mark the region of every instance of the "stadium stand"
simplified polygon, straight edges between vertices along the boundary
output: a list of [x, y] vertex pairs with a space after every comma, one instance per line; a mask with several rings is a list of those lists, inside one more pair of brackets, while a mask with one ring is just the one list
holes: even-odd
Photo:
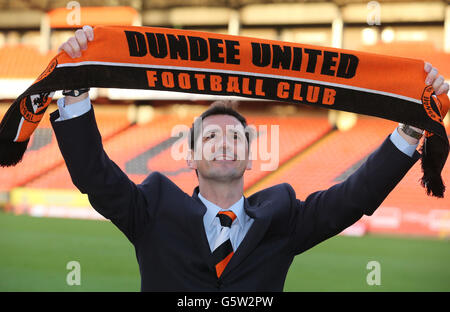
[[[450, 5], [442, 1], [378, 1], [381, 23], [377, 25], [377, 8], [371, 11], [366, 2], [346, 0], [314, 2], [274, 1], [268, 5], [253, 1], [237, 0], [235, 8], [210, 0], [185, 0], [99, 1], [80, 0], [80, 24], [112, 24], [173, 27], [337, 47], [426, 60], [436, 66], [448, 81], [450, 77]], [[259, 107], [245, 114], [258, 131], [258, 139], [252, 145], [252, 151], [270, 136], [270, 125], [280, 125], [279, 166], [275, 171], [260, 170], [269, 163], [258, 155], [251, 170], [246, 172], [244, 189], [246, 196], [265, 187], [284, 182], [292, 183], [297, 193], [297, 197], [303, 199], [312, 192], [329, 187], [345, 178], [383, 141], [396, 126], [395, 122], [359, 116], [355, 127], [345, 132], [334, 130], [327, 120], [325, 110], [314, 116], [307, 115], [301, 108], [292, 114], [280, 115]], [[102, 90], [97, 99], [96, 90], [91, 93], [106, 152], [136, 183], [140, 183], [151, 171], [159, 170], [189, 194], [197, 184], [194, 172], [188, 169], [184, 159], [174, 160], [171, 153], [176, 137], [170, 137], [173, 126], [181, 124], [190, 126], [196, 113], [189, 111], [184, 115], [174, 113], [170, 105], [164, 104], [151, 121], [137, 124], [130, 121], [127, 116], [138, 100], [145, 100], [152, 107], [154, 96], [129, 98], [112, 98], [110, 90]], [[10, 102], [34, 81], [55, 54], [58, 46], [73, 34], [73, 29], [78, 27], [74, 10], [68, 15], [67, 1], [20, 1], [6, 0], [0, 2], [0, 86], [0, 118], [4, 115]], [[412, 169], [371, 218], [364, 218], [361, 222], [366, 231], [423, 235], [450, 236], [450, 202], [427, 196], [418, 182], [421, 176], [420, 162]], [[72, 184], [46, 116], [32, 138], [22, 163], [13, 168], [0, 168], [0, 200], [17, 188], [24, 186], [39, 193], [43, 190], [79, 193]], [[443, 171], [444, 182], [450, 181], [448, 162]], [[193, 100], [177, 94], [176, 100]], [[445, 127], [450, 132], [449, 116]], [[266, 132], [260, 125], [268, 125]], [[95, 7], [100, 4], [108, 6], [103, 8]]]
[[[43, 118], [36, 133], [34, 133], [30, 141], [30, 147], [26, 152], [23, 159], [17, 166], [4, 168], [1, 169], [0, 184], [0, 191], [7, 191], [19, 186], [23, 186], [37, 177], [51, 173], [53, 169], [64, 163], [50, 124], [49, 116]], [[96, 111], [97, 120], [101, 132], [105, 141], [115, 134], [130, 126], [127, 116], [127, 107], [116, 107], [100, 106]], [[57, 177], [52, 182], [39, 184], [39, 188], [58, 188], [65, 182]], [[57, 108], [53, 106], [47, 109], [51, 112]]]
[[42, 54], [35, 47], [24, 44], [18, 45], [6, 45], [0, 49], [0, 79], [24, 79], [28, 78], [33, 80], [44, 70], [46, 66], [55, 55], [56, 53], [52, 51], [46, 54]]
[[[252, 169], [246, 173], [244, 189], [246, 189], [253, 185], [260, 179], [272, 171], [276, 169], [291, 158], [300, 153], [307, 147], [319, 139], [332, 129], [325, 116], [299, 116], [249, 116], [248, 120], [250, 124], [255, 124], [258, 130], [262, 126], [267, 125], [267, 131], [263, 132], [257, 143], [260, 145], [262, 140], [270, 142], [267, 147], [271, 149], [272, 135], [267, 140], [267, 136], [271, 131], [271, 126], [279, 126], [279, 160], [277, 166], [268, 171], [263, 170], [270, 164], [267, 160], [262, 159], [261, 155], [256, 155]], [[262, 148], [253, 145], [252, 153], [261, 152]]]
[[[420, 163], [416, 163], [414, 167], [410, 170], [401, 182], [397, 186], [383, 203], [379, 215], [383, 219], [388, 219], [380, 224], [370, 218], [366, 220], [369, 227], [369, 231], [377, 231], [381, 230], [386, 233], [392, 233], [403, 234], [414, 233], [417, 235], [429, 235], [437, 232], [439, 236], [444, 237], [450, 234], [449, 228], [450, 216], [450, 204], [448, 199], [440, 199], [428, 196], [418, 182], [422, 176]], [[445, 182], [450, 181], [450, 170], [448, 166], [445, 166], [442, 175]]]
[[[102, 6], [90, 7], [80, 6], [79, 9], [80, 16], [79, 17], [79, 22], [83, 21], [84, 24], [93, 26], [100, 25], [110, 26], [115, 25], [133, 25], [137, 26], [139, 18], [139, 13], [132, 7], [121, 6], [101, 7]], [[52, 28], [77, 28], [80, 26], [75, 22], [77, 22], [72, 16], [68, 16], [68, 9], [64, 7], [58, 8], [52, 10], [47, 13], [47, 17], [49, 21], [49, 26]]]
[[[254, 161], [251, 170], [245, 172], [244, 189], [248, 188], [261, 178], [270, 172], [261, 169], [268, 166], [270, 161], [266, 159], [262, 159], [261, 155], [253, 155], [260, 150], [261, 141], [267, 142], [268, 150], [268, 156], [272, 157], [275, 153], [271, 150], [271, 136], [267, 141], [267, 132], [259, 126], [266, 125], [269, 133], [271, 125], [279, 125], [279, 137], [280, 139], [278, 160], [277, 165], [274, 169], [298, 153], [318, 139], [331, 128], [327, 121], [324, 117], [314, 117], [292, 116], [287, 117], [273, 116], [260, 116], [248, 115], [248, 123], [255, 126], [259, 134], [257, 139], [253, 143], [251, 149]], [[156, 170], [160, 171], [168, 175], [168, 177], [182, 189], [190, 195], [194, 188], [198, 184], [194, 173], [187, 168], [184, 161], [179, 162], [177, 167], [168, 151], [153, 158], [149, 164]], [[300, 137], [298, 133], [304, 133]]]
[[[135, 183], [141, 183], [146, 176], [153, 171], [159, 171], [165, 174], [185, 192], [190, 193], [197, 184], [195, 174], [188, 168], [184, 159], [175, 160], [172, 154], [172, 145], [176, 142], [176, 137], [171, 137], [172, 128], [177, 125], [184, 125], [190, 127], [196, 115], [192, 114], [182, 117], [167, 114], [157, 116], [149, 123], [138, 125], [134, 125], [108, 140], [104, 140], [104, 147], [109, 157], [121, 167]], [[280, 142], [286, 142], [279, 145], [279, 164], [283, 163], [319, 138], [331, 128], [326, 119], [318, 117], [309, 117], [249, 116], [248, 122], [260, 130], [260, 125], [267, 125], [270, 132], [270, 125], [279, 125]], [[54, 170], [26, 184], [27, 187], [62, 188], [73, 189], [74, 188], [64, 164]], [[247, 172], [245, 186], [250, 186], [269, 172], [261, 170], [261, 166], [268, 161], [263, 159], [258, 155], [253, 164], [254, 169]], [[265, 131], [259, 134], [258, 140], [253, 145], [253, 149], [263, 140], [267, 139]], [[269, 157], [272, 153], [270, 139], [267, 144]], [[107, 132], [103, 130], [100, 117], [98, 121], [102, 133]], [[297, 133], [302, 133], [301, 137]]]
[[384, 43], [380, 42], [372, 46], [366, 46], [364, 45], [360, 46], [359, 50], [368, 52], [395, 56], [412, 58], [424, 60], [428, 60], [430, 62], [437, 68], [438, 68], [441, 74], [448, 79], [450, 78], [450, 54], [436, 49], [435, 44], [429, 41], [424, 41], [419, 43], [410, 41], [408, 42], [404, 42]]
[[[247, 195], [275, 184], [287, 182], [293, 186], [299, 199], [304, 199], [313, 192], [328, 188], [341, 181], [358, 168], [362, 161], [392, 132], [397, 123], [379, 119], [360, 116], [355, 127], [351, 131], [343, 132], [336, 131], [325, 137], [303, 153], [291, 159], [277, 171], [263, 179], [253, 187], [247, 190]], [[419, 182], [422, 175], [419, 161], [409, 172], [382, 204], [372, 217], [361, 219], [359, 226], [365, 226], [365, 231], [389, 233], [395, 233], [423, 235], [448, 235], [448, 231], [442, 230], [448, 227], [450, 204], [445, 200], [428, 197]], [[442, 174], [444, 181], [450, 181], [450, 171], [446, 165]]]
[[[133, 125], [126, 130], [116, 135], [106, 142], [104, 136], [104, 148], [108, 155], [123, 169], [125, 168], [125, 163], [134, 157], [145, 152], [150, 148], [171, 136], [170, 135], [172, 127], [184, 121], [187, 124], [192, 123], [193, 115], [191, 118], [179, 119], [169, 115], [156, 116], [152, 121], [141, 125]], [[30, 187], [63, 188], [74, 189], [74, 188], [64, 164], [55, 170], [55, 172], [51, 172], [26, 185]], [[129, 175], [132, 180], [137, 183], [143, 182], [144, 174], [134, 174]], [[99, 128], [103, 129], [98, 118]]]
[[378, 119], [372, 119], [361, 117], [353, 129], [346, 132], [335, 131], [318, 142], [308, 150], [291, 160], [277, 172], [269, 176], [254, 187], [250, 191], [256, 191], [275, 184], [286, 182], [291, 183], [296, 191], [298, 198], [303, 199], [308, 195], [315, 191], [327, 188], [337, 182], [333, 181], [355, 163], [359, 161], [376, 148], [395, 126], [394, 122]]

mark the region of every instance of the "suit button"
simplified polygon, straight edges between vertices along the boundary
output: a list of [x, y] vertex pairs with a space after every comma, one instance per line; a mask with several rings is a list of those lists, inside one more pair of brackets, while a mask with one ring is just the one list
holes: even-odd
[[216, 288], [221, 288], [222, 284], [223, 284], [222, 280], [217, 280], [216, 286], [218, 287]]

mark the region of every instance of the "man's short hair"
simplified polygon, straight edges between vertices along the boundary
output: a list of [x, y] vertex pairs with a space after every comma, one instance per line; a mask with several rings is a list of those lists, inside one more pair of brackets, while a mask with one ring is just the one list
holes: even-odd
[[220, 100], [212, 103], [210, 107], [205, 111], [197, 118], [195, 120], [190, 130], [190, 146], [191, 150], [194, 150], [195, 144], [196, 141], [201, 134], [200, 132], [202, 127], [200, 127], [200, 123], [207, 117], [214, 115], [229, 115], [235, 117], [242, 125], [245, 131], [245, 135], [250, 146], [250, 134], [247, 130], [247, 123], [246, 118], [241, 115], [235, 108], [239, 104], [235, 101], [230, 101]]

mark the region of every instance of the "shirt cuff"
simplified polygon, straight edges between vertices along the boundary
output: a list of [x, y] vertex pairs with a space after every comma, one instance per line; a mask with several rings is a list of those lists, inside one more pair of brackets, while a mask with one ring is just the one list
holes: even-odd
[[80, 101], [67, 106], [65, 106], [65, 97], [61, 97], [63, 98], [58, 99], [57, 104], [59, 112], [60, 117], [54, 121], [62, 121], [74, 118], [82, 115], [88, 112], [91, 108], [91, 104], [90, 97], [88, 97]]
[[397, 127], [390, 136], [390, 139], [392, 142], [400, 151], [409, 156], [412, 157], [417, 148], [418, 144], [410, 145], [398, 132]]

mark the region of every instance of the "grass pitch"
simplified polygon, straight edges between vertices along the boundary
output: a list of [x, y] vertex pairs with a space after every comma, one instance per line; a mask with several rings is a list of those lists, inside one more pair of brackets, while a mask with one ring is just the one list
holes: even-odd
[[[37, 218], [0, 213], [0, 291], [139, 291], [140, 287], [139, 271], [133, 248], [122, 233], [109, 222], [99, 221], [44, 218]], [[450, 241], [446, 240], [378, 236], [352, 237], [337, 236], [296, 257], [289, 271], [284, 291], [450, 291]], [[69, 261], [79, 261], [81, 268], [81, 285], [67, 286], [66, 278], [70, 270], [65, 267]], [[377, 261], [380, 266], [380, 285], [367, 285], [367, 275], [373, 272], [373, 268], [368, 269], [367, 264], [371, 261]]]

